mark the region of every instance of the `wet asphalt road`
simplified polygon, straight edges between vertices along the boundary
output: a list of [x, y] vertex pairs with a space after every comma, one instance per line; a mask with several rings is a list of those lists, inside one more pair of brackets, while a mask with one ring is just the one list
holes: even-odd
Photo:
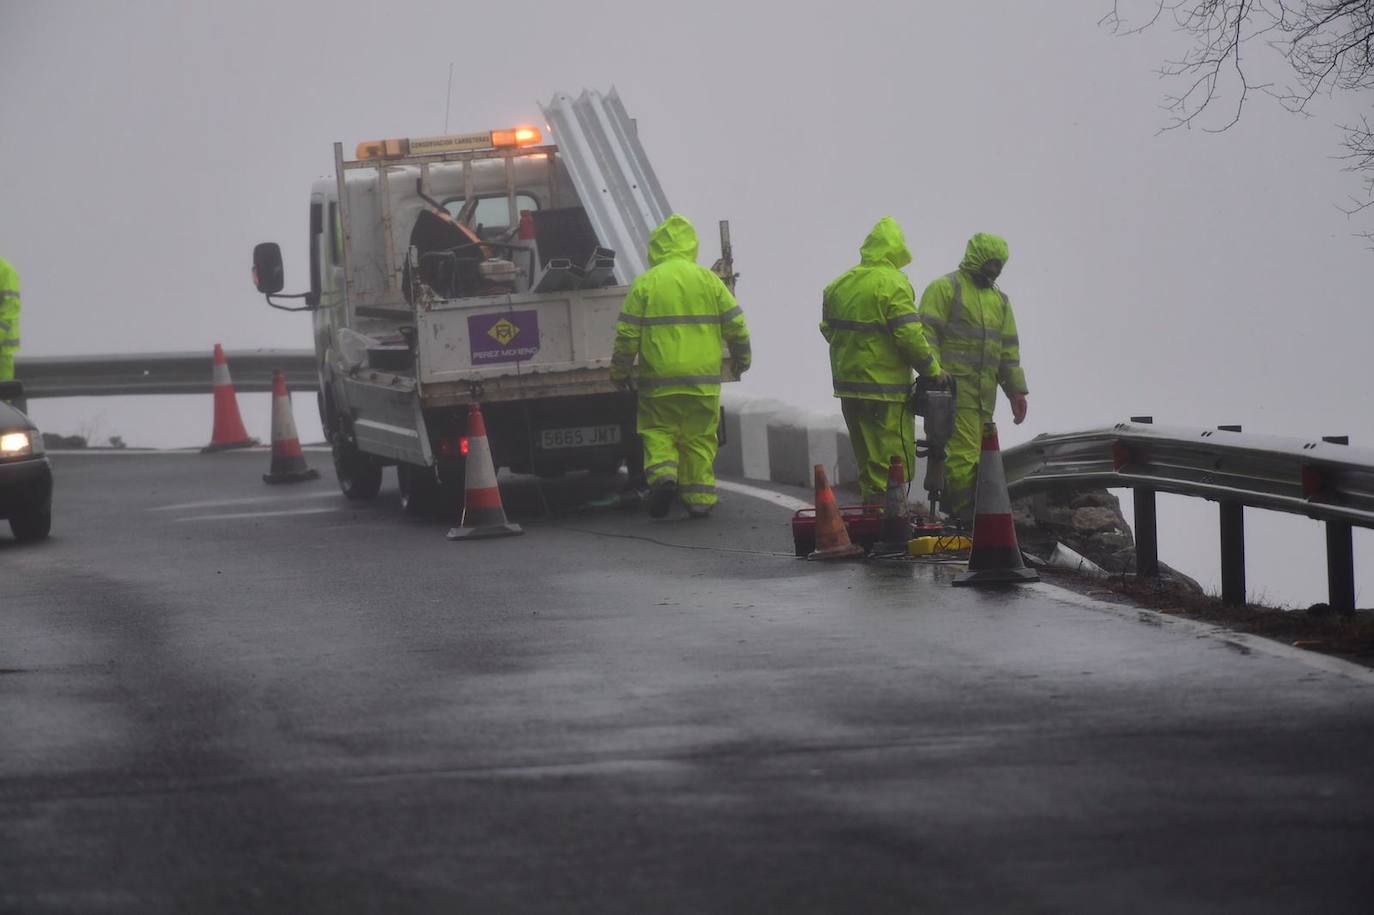
[[519, 479], [503, 487], [526, 537], [462, 545], [444, 540], [445, 523], [408, 520], [396, 508], [393, 477], [377, 502], [358, 507], [335, 494], [327, 454], [308, 455], [325, 479], [289, 489], [263, 486], [263, 454], [59, 457], [55, 538], [21, 547], [0, 533], [0, 912], [969, 912], [1371, 912], [1374, 900], [1374, 682], [1054, 599], [1045, 591], [991, 593], [948, 588], [949, 568], [824, 567], [791, 560], [784, 508], [731, 494], [711, 522], [655, 522], [635, 513], [565, 514], [605, 481], [559, 480], [546, 493], [561, 519], [541, 521], [536, 487]]

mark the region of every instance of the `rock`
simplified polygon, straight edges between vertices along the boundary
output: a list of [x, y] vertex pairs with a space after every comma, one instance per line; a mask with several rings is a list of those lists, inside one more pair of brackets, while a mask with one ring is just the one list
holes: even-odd
[[1084, 534], [1112, 532], [1120, 531], [1125, 528], [1125, 522], [1119, 511], [1104, 507], [1085, 507], [1072, 511], [1070, 522], [1072, 529], [1076, 532]]
[[1100, 490], [1091, 490], [1073, 495], [1067, 503], [1070, 508], [1077, 509], [1095, 507], [1108, 508], [1120, 513], [1120, 500], [1108, 490], [1102, 489]]
[[1159, 566], [1162, 578], [1197, 595], [1205, 595], [1205, 591], [1196, 580], [1161, 562]]
[[[1120, 500], [1106, 489], [1078, 491], [1047, 491], [1023, 497], [1012, 504], [1019, 545], [1024, 551], [1047, 558], [1059, 540], [1112, 574], [1135, 572], [1136, 561], [1134, 536], [1130, 524], [1121, 512]], [[1196, 581], [1160, 562], [1161, 580], [1199, 596], [1206, 593]]]
[[1115, 552], [1128, 551], [1133, 554], [1135, 545], [1133, 537], [1129, 531], [1114, 531], [1094, 535], [1092, 539], [1102, 550]]

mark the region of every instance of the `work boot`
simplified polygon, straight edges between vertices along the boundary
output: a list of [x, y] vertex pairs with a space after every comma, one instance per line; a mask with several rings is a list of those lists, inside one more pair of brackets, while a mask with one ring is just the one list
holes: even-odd
[[706, 519], [710, 515], [714, 506], [710, 505], [687, 503], [685, 507], [687, 511], [687, 517], [692, 520]]
[[651, 518], [660, 519], [666, 517], [672, 506], [677, 493], [677, 485], [675, 480], [668, 480], [654, 484], [651, 490], [649, 500], [649, 514]]

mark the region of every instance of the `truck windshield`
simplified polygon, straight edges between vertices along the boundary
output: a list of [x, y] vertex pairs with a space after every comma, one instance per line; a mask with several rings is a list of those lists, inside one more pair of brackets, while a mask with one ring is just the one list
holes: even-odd
[[[505, 229], [511, 226], [507, 197], [503, 194], [498, 196], [481, 197], [476, 199], [475, 207], [467, 221], [472, 228], [493, 229]], [[518, 193], [516, 197], [516, 213], [525, 210], [537, 210], [539, 206], [536, 198], [528, 194]], [[444, 206], [455, 218], [463, 220], [466, 201], [463, 197], [445, 201]]]

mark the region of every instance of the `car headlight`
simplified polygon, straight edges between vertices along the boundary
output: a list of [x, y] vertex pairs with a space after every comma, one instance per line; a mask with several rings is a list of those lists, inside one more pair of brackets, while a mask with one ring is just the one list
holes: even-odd
[[9, 458], [29, 455], [33, 453], [33, 441], [29, 432], [25, 431], [10, 432], [0, 433], [0, 458]]

